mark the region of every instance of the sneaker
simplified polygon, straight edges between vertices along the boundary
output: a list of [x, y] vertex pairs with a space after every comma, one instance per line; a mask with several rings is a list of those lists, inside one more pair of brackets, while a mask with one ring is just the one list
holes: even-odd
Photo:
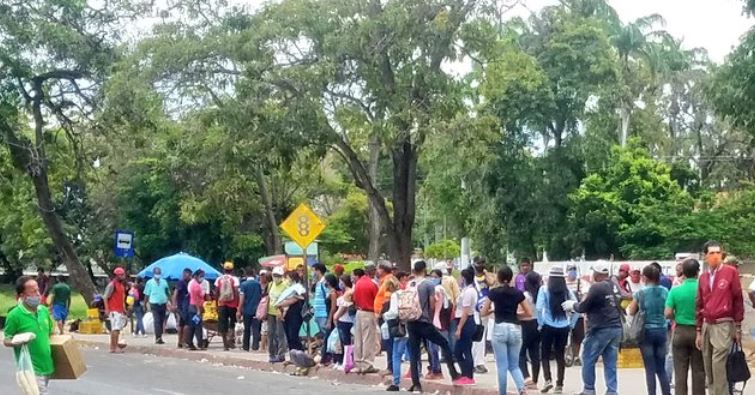
[[548, 380], [545, 382], [545, 384], [541, 391], [542, 394], [548, 393], [553, 387], [552, 381]]
[[556, 386], [553, 393], [556, 394], [563, 394], [563, 388], [560, 386]]
[[422, 393], [422, 387], [419, 385], [412, 385], [407, 391], [411, 393]]
[[488, 369], [483, 365], [478, 365], [480, 366], [475, 367], [475, 373], [480, 374], [484, 374], [488, 373]]
[[476, 385], [476, 384], [475, 380], [467, 377], [461, 377], [454, 381], [453, 380], [453, 385], [458, 386], [465, 386]]
[[400, 390], [400, 388], [396, 385], [391, 385], [385, 389], [387, 390], [385, 391], [392, 392], [399, 392]]

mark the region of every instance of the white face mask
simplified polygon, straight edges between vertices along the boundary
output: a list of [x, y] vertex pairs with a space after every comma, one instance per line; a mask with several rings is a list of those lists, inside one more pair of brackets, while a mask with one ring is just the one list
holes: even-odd
[[154, 279], [156, 280], [160, 280], [161, 276], [161, 274], [154, 274]]

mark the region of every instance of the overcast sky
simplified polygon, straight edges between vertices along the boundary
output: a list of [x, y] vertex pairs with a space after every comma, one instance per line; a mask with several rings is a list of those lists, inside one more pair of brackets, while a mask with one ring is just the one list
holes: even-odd
[[[666, 29], [675, 37], [683, 39], [683, 43], [686, 48], [702, 47], [707, 49], [712, 60], [719, 63], [724, 61], [725, 57], [739, 42], [741, 35], [745, 33], [755, 21], [748, 18], [742, 14], [743, 0], [609, 0], [610, 4], [615, 8], [624, 22], [632, 21], [640, 17], [655, 13], [661, 14], [666, 20], [667, 24]], [[532, 10], [538, 10], [544, 6], [559, 3], [555, 0], [526, 0], [525, 5]], [[526, 15], [528, 11], [521, 7], [515, 12], [520, 15]]]

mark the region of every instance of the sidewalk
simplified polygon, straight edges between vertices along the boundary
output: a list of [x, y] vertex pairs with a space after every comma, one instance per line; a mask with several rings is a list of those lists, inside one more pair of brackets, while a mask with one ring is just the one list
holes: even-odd
[[[164, 335], [165, 345], [156, 345], [153, 338], [136, 338], [126, 334], [124, 338], [128, 344], [125, 352], [149, 354], [165, 357], [179, 358], [205, 363], [282, 373], [290, 373], [294, 370], [293, 366], [284, 367], [280, 364], [269, 364], [267, 353], [255, 352], [245, 352], [241, 350], [223, 351], [222, 344], [217, 338], [206, 351], [187, 351], [176, 348], [177, 339], [176, 335]], [[487, 356], [487, 366], [489, 370], [488, 374], [475, 375], [477, 386], [457, 387], [451, 385], [449, 375], [445, 372], [446, 379], [437, 381], [422, 381], [423, 389], [430, 394], [436, 392], [457, 395], [491, 395], [498, 394], [497, 378], [495, 363], [492, 354]], [[336, 383], [347, 383], [388, 386], [391, 376], [383, 378], [378, 374], [367, 375], [347, 374], [325, 367], [309, 373], [309, 377], [332, 381]], [[645, 390], [644, 369], [619, 369], [619, 387], [622, 391], [631, 390]], [[109, 335], [90, 335], [74, 334], [74, 336], [83, 346], [99, 348], [104, 354], [108, 351]], [[566, 369], [564, 394], [572, 394], [581, 391], [581, 372], [578, 366]], [[601, 394], [605, 389], [602, 368], [599, 364], [597, 371], [597, 389]], [[375, 366], [381, 369], [386, 368], [386, 356], [377, 356]], [[514, 395], [514, 384], [509, 376], [508, 392]], [[402, 380], [401, 387], [405, 389], [410, 386], [410, 380]], [[408, 363], [403, 363], [402, 373], [408, 372], [409, 367]], [[554, 360], [551, 370], [555, 379], [556, 369]], [[423, 361], [423, 370], [427, 370], [427, 362]], [[539, 394], [540, 391], [531, 390], [529, 394]], [[540, 385], [543, 381], [541, 372]]]

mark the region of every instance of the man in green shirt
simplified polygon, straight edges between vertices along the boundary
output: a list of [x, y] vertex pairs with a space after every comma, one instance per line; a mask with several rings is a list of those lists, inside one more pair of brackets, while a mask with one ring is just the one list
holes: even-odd
[[[49, 377], [54, 371], [54, 367], [50, 343], [50, 339], [54, 326], [48, 309], [41, 304], [41, 297], [38, 284], [31, 276], [21, 276], [16, 283], [16, 290], [18, 305], [11, 310], [7, 316], [4, 331], [4, 345], [14, 348], [16, 360], [19, 358], [22, 346], [28, 347], [37, 381], [40, 394], [48, 394]], [[27, 338], [21, 339], [25, 334], [34, 334], [34, 339]]]
[[705, 395], [705, 374], [702, 353], [696, 346], [695, 342], [696, 336], [696, 300], [698, 288], [698, 276], [700, 269], [699, 261], [689, 258], [682, 263], [682, 269], [685, 279], [682, 284], [671, 289], [666, 300], [665, 314], [667, 318], [674, 321], [674, 329], [672, 346], [673, 352], [674, 374], [676, 378], [675, 390], [677, 393], [688, 394], [688, 386], [687, 382], [688, 370], [691, 366], [692, 372], [692, 395]]
[[276, 307], [276, 303], [283, 292], [289, 285], [283, 278], [285, 272], [282, 266], [274, 267], [272, 272], [273, 282], [270, 286], [268, 297], [268, 315], [267, 319], [268, 333], [268, 343], [269, 361], [272, 363], [284, 362], [288, 346], [285, 333], [283, 322], [280, 317], [281, 313], [280, 309]]
[[52, 308], [53, 319], [56, 321], [60, 334], [63, 335], [65, 322], [69, 314], [71, 297], [71, 288], [66, 282], [66, 278], [63, 276], [58, 276], [56, 284], [52, 288], [50, 292], [52, 300], [48, 301]]

